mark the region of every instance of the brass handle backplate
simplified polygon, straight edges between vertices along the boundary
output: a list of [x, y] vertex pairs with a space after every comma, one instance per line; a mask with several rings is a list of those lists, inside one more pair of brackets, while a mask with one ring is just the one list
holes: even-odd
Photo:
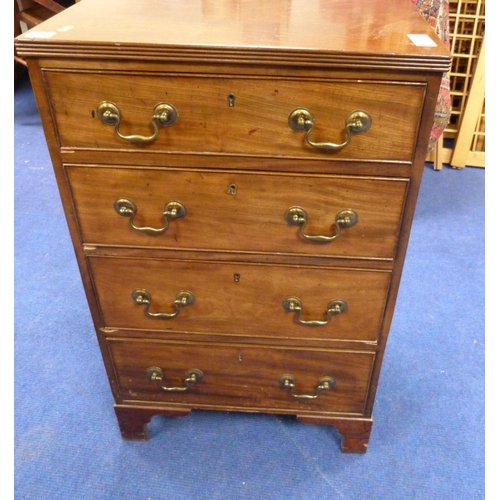
[[119, 108], [115, 103], [108, 101], [102, 101], [97, 107], [97, 115], [102, 123], [115, 127], [115, 133], [123, 140], [131, 142], [144, 143], [148, 143], [153, 141], [159, 136], [159, 126], [169, 127], [175, 124], [178, 118], [178, 113], [176, 109], [173, 105], [166, 103], [160, 103], [156, 105], [153, 111], [151, 122], [153, 129], [153, 134], [149, 136], [138, 135], [134, 134], [130, 135], [123, 135], [119, 129], [122, 118], [121, 112]]
[[347, 116], [345, 123], [346, 138], [344, 142], [340, 144], [325, 142], [312, 142], [311, 137], [314, 127], [314, 118], [311, 112], [305, 108], [296, 108], [289, 114], [288, 123], [292, 130], [300, 132], [306, 132], [306, 140], [309, 145], [315, 148], [326, 151], [336, 151], [342, 149], [350, 143], [353, 134], [360, 134], [365, 132], [370, 128], [372, 121], [371, 117], [367, 112], [360, 110], [354, 111]]
[[152, 381], [158, 382], [158, 385], [161, 390], [168, 392], [185, 392], [189, 390], [191, 384], [200, 381], [203, 377], [203, 371], [196, 369], [192, 369], [185, 371], [184, 386], [179, 387], [171, 386], [166, 386], [162, 383], [164, 374], [162, 369], [158, 367], [152, 366], [146, 369], [146, 373], [149, 379]]
[[350, 209], [341, 210], [335, 217], [335, 221], [336, 233], [330, 236], [320, 235], [310, 235], [305, 233], [305, 229], [308, 219], [308, 214], [302, 207], [295, 206], [288, 209], [285, 213], [284, 217], [288, 224], [300, 226], [300, 235], [305, 239], [316, 242], [330, 242], [340, 237], [343, 229], [347, 229], [353, 227], [358, 221], [358, 215], [354, 210]]
[[162, 228], [140, 227], [135, 225], [134, 220], [137, 211], [137, 207], [133, 201], [127, 198], [120, 198], [115, 201], [114, 206], [115, 211], [121, 216], [128, 217], [130, 226], [135, 230], [154, 235], [158, 235], [163, 233], [169, 228], [169, 221], [183, 218], [187, 212], [186, 207], [181, 202], [175, 201], [170, 201], [165, 204], [162, 216], [164, 224]]
[[335, 381], [332, 377], [326, 376], [321, 377], [318, 381], [315, 394], [299, 394], [295, 392], [296, 387], [295, 383], [295, 379], [292, 375], [284, 374], [278, 380], [281, 387], [287, 389], [292, 397], [300, 399], [315, 399], [319, 397], [325, 390], [332, 390], [335, 386]]
[[347, 305], [343, 300], [337, 299], [332, 300], [327, 304], [326, 315], [326, 320], [305, 320], [301, 318], [302, 308], [302, 301], [296, 297], [288, 297], [281, 303], [285, 311], [295, 313], [295, 320], [300, 324], [306, 326], [323, 326], [331, 322], [333, 316], [343, 313], [347, 310]]
[[146, 305], [145, 312], [147, 316], [160, 319], [170, 319], [175, 317], [179, 314], [182, 307], [193, 304], [195, 301], [195, 297], [192, 292], [185, 290], [178, 292], [173, 303], [174, 312], [170, 313], [160, 312], [155, 313], [150, 311], [152, 299], [151, 295], [146, 289], [137, 289], [132, 292], [132, 297], [135, 302], [140, 305]]

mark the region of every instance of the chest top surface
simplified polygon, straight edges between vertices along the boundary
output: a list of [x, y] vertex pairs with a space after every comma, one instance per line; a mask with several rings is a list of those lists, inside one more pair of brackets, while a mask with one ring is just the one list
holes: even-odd
[[[99, 56], [127, 58], [142, 57], [165, 58], [181, 53], [194, 57], [221, 56], [245, 58], [258, 62], [286, 57], [289, 61], [334, 63], [354, 57], [371, 65], [391, 64], [396, 67], [447, 70], [449, 62], [449, 54], [431, 28], [423, 19], [409, 0], [191, 0], [83, 0], [21, 36], [17, 42], [19, 52], [35, 56], [52, 55], [68, 57], [94, 57]], [[419, 35], [421, 41], [414, 42], [407, 35]]]

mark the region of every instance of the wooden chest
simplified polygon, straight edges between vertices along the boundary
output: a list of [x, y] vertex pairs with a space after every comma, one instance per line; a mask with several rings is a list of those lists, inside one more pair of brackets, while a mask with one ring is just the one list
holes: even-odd
[[17, 39], [17, 52], [27, 61], [71, 235], [114, 399], [119, 426], [124, 439], [145, 439], [148, 422], [154, 414], [184, 415], [195, 409], [292, 414], [303, 422], [334, 425], [343, 437], [342, 451], [365, 452], [369, 441], [375, 395], [401, 274], [441, 78], [450, 64], [449, 54], [409, 0], [272, 0], [157, 0], [84, 0]]

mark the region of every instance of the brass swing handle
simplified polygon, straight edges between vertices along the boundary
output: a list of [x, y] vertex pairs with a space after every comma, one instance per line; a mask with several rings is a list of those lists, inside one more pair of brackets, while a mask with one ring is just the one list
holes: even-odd
[[295, 379], [292, 375], [284, 374], [278, 380], [281, 387], [287, 389], [292, 397], [300, 399], [315, 399], [319, 397], [325, 390], [332, 390], [335, 386], [335, 381], [332, 377], [326, 376], [320, 378], [317, 385], [315, 394], [297, 394], [295, 391], [296, 387], [295, 383]]
[[195, 301], [195, 297], [191, 291], [184, 290], [177, 293], [173, 304], [175, 311], [171, 313], [160, 312], [154, 313], [150, 311], [152, 298], [150, 293], [144, 289], [137, 289], [132, 292], [132, 297], [135, 302], [140, 305], [146, 305], [145, 312], [147, 316], [160, 319], [170, 319], [175, 317], [179, 314], [182, 307], [193, 304]]
[[330, 242], [340, 237], [343, 229], [347, 229], [352, 227], [358, 222], [358, 215], [353, 209], [345, 209], [338, 212], [335, 218], [336, 233], [330, 236], [320, 235], [310, 235], [305, 233], [305, 229], [308, 219], [308, 214], [303, 208], [296, 206], [290, 208], [286, 211], [284, 216], [289, 225], [295, 225], [300, 226], [300, 235], [305, 239], [317, 242]]
[[203, 378], [203, 372], [197, 369], [192, 369], [185, 371], [184, 386], [180, 387], [171, 387], [163, 385], [163, 370], [158, 367], [152, 366], [146, 369], [146, 373], [149, 379], [154, 382], [158, 382], [158, 386], [164, 391], [171, 392], [187, 392], [192, 384], [199, 381]]
[[288, 297], [281, 303], [286, 312], [295, 312], [295, 320], [302, 325], [309, 326], [322, 326], [330, 323], [333, 316], [343, 313], [347, 310], [347, 305], [343, 300], [337, 299], [332, 300], [327, 304], [326, 315], [326, 320], [305, 320], [301, 318], [302, 307], [302, 303], [300, 299], [296, 297]]
[[315, 148], [327, 151], [334, 151], [342, 149], [350, 143], [353, 134], [360, 134], [366, 132], [371, 126], [372, 120], [369, 114], [361, 110], [354, 111], [347, 116], [345, 123], [345, 128], [347, 136], [345, 141], [340, 144], [325, 142], [317, 143], [312, 141], [311, 137], [314, 127], [314, 118], [311, 112], [305, 108], [297, 108], [289, 114], [288, 121], [289, 126], [295, 131], [306, 132], [306, 140], [308, 144]]
[[178, 113], [176, 109], [173, 105], [166, 103], [160, 103], [155, 106], [151, 120], [153, 128], [153, 134], [150, 136], [134, 135], [123, 135], [119, 129], [122, 117], [121, 112], [117, 105], [109, 101], [102, 101], [97, 107], [97, 115], [101, 122], [107, 125], [114, 126], [116, 134], [123, 140], [140, 143], [148, 143], [153, 141], [159, 136], [159, 126], [164, 126], [169, 127], [175, 124], [178, 118]]
[[157, 235], [161, 234], [167, 230], [169, 226], [169, 221], [183, 218], [187, 212], [186, 207], [181, 202], [175, 201], [170, 201], [165, 204], [162, 216], [164, 222], [164, 226], [160, 228], [144, 227], [135, 226], [134, 219], [137, 212], [137, 208], [134, 202], [127, 198], [120, 198], [115, 201], [114, 206], [115, 211], [120, 215], [129, 218], [129, 225], [135, 230], [153, 235]]

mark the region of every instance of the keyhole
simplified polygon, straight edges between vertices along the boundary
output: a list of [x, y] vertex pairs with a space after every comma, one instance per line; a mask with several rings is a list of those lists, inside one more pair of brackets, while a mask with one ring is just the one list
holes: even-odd
[[240, 280], [240, 274], [235, 273], [234, 276], [234, 280], [235, 282], [239, 282]]
[[237, 185], [233, 184], [231, 184], [228, 186], [227, 193], [233, 196], [236, 195], [237, 191]]
[[231, 93], [230, 92], [227, 96], [228, 103], [229, 107], [234, 107], [235, 105], [235, 101], [236, 97], [235, 94]]

